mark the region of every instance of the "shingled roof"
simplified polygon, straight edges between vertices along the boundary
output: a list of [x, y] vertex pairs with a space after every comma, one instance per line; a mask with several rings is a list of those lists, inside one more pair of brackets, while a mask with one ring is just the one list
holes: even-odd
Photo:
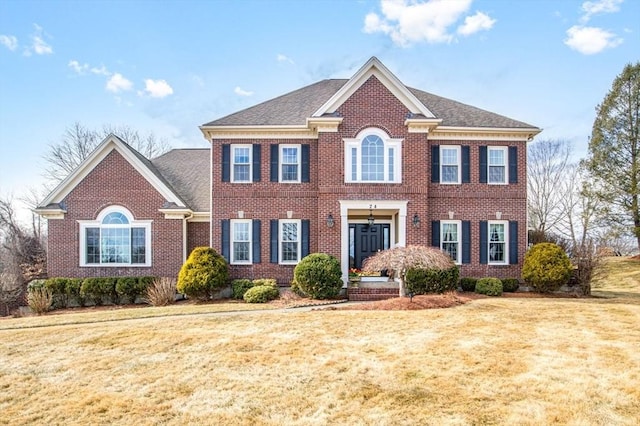
[[174, 149], [150, 161], [175, 192], [183, 199], [188, 207], [195, 212], [205, 212], [209, 211], [209, 189], [210, 169], [209, 148], [200, 148], [196, 149]]
[[[266, 126], [289, 125], [305, 125], [308, 118], [350, 80], [346, 79], [327, 79], [310, 85], [210, 122], [202, 126]], [[442, 119], [440, 126], [451, 127], [503, 128], [535, 128], [535, 126], [478, 108], [420, 90], [408, 87], [409, 91], [435, 115], [437, 119]]]

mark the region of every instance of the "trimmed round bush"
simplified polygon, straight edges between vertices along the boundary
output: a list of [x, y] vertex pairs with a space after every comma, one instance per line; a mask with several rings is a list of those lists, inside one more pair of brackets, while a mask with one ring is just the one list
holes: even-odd
[[519, 280], [515, 278], [506, 278], [501, 280], [503, 285], [503, 291], [506, 292], [516, 292], [518, 289], [520, 285]]
[[143, 281], [137, 277], [122, 277], [117, 279], [115, 288], [116, 292], [123, 302], [135, 303], [137, 297], [143, 294], [146, 290], [147, 286], [145, 281]]
[[90, 299], [96, 306], [102, 305], [104, 302], [104, 298], [112, 295], [115, 290], [115, 280], [111, 278], [94, 277], [84, 278], [81, 286], [80, 293], [82, 297]]
[[203, 300], [207, 300], [214, 296], [216, 293], [227, 285], [228, 275], [228, 265], [225, 259], [212, 248], [208, 247], [197, 247], [192, 251], [187, 260], [181, 268], [178, 276], [177, 287], [177, 291], [191, 297]]
[[496, 278], [482, 278], [477, 281], [475, 288], [475, 293], [491, 296], [501, 296], [503, 291], [503, 287], [501, 279]]
[[244, 295], [248, 290], [254, 286], [253, 282], [248, 279], [234, 279], [231, 284], [232, 290], [232, 298], [235, 299], [242, 300]]
[[332, 298], [338, 295], [342, 287], [343, 283], [341, 278], [342, 274], [339, 261], [334, 257], [324, 253], [313, 253], [302, 259], [294, 269], [294, 279], [297, 283], [299, 288], [306, 294], [315, 299], [327, 299]]
[[302, 290], [296, 280], [294, 279], [291, 283], [290, 288], [293, 293], [301, 297], [308, 297], [308, 295], [303, 291]]
[[273, 300], [279, 297], [279, 293], [278, 289], [272, 286], [268, 285], [259, 285], [251, 288], [247, 290], [244, 294], [243, 298], [245, 302], [250, 303], [265, 303], [271, 300]]
[[443, 293], [447, 291], [452, 291], [457, 289], [459, 272], [458, 268], [456, 266], [446, 269], [410, 269], [406, 272], [405, 279], [407, 292], [416, 294]]
[[464, 292], [475, 292], [475, 289], [478, 278], [470, 277], [464, 277], [460, 279], [460, 286]]
[[78, 305], [82, 307], [85, 306], [85, 297], [81, 293], [81, 287], [84, 279], [78, 278], [68, 278], [66, 284], [66, 291], [69, 301], [75, 300]]
[[272, 278], [263, 278], [259, 279], [254, 279], [252, 282], [253, 286], [264, 285], [271, 286], [275, 288], [278, 288], [277, 280]]
[[522, 273], [523, 280], [536, 292], [545, 293], [556, 291], [563, 285], [569, 282], [572, 272], [572, 265], [567, 255], [562, 248], [555, 244], [551, 243], [539, 243], [530, 248], [525, 255]]
[[68, 303], [68, 296], [66, 291], [66, 287], [68, 279], [59, 277], [53, 277], [45, 280], [44, 285], [51, 293], [53, 300], [52, 308], [63, 308], [67, 307]]

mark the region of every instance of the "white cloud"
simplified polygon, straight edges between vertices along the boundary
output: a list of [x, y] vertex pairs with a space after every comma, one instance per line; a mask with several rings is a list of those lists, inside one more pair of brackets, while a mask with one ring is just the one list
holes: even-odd
[[129, 80], [124, 77], [119, 73], [115, 73], [107, 80], [106, 89], [107, 90], [114, 93], [118, 93], [122, 91], [127, 91], [133, 89], [133, 83]]
[[90, 70], [91, 73], [97, 75], [101, 75], [108, 76], [112, 74], [106, 69], [107, 68], [103, 65], [98, 68], [96, 67], [92, 67]]
[[241, 96], [252, 96], [254, 92], [244, 90], [238, 86], [234, 89], [234, 93]]
[[459, 26], [457, 32], [462, 35], [467, 36], [483, 30], [487, 30], [491, 29], [496, 22], [496, 20], [481, 12], [477, 12], [475, 15], [466, 17], [463, 25]]
[[77, 60], [72, 60], [68, 63], [68, 67], [72, 69], [75, 72], [80, 75], [84, 75], [87, 71], [89, 68], [88, 64], [80, 64]]
[[[429, 0], [425, 1], [409, 0], [381, 0], [381, 15], [370, 13], [366, 15], [363, 30], [366, 34], [379, 32], [389, 35], [395, 44], [405, 46], [418, 42], [439, 43], [448, 43], [454, 40], [454, 36], [450, 31], [450, 27], [456, 24], [470, 8], [472, 0]], [[490, 29], [495, 21], [485, 14], [479, 12], [465, 20], [465, 23], [457, 29], [461, 34], [468, 35], [483, 29]]]
[[277, 57], [277, 61], [280, 62], [287, 62], [291, 64], [294, 64], [294, 61], [288, 57], [283, 54], [278, 54]]
[[164, 80], [159, 80], [145, 79], [145, 93], [152, 97], [157, 98], [163, 98], [170, 95], [174, 93], [173, 88]]
[[620, 11], [620, 4], [625, 0], [599, 0], [595, 1], [585, 1], [582, 5], [582, 9], [584, 14], [580, 19], [582, 23], [586, 23], [590, 20], [592, 16], [599, 14], [606, 13], [614, 13]]
[[16, 37], [11, 35], [0, 35], [0, 44], [5, 46], [7, 48], [12, 51], [16, 50], [18, 46], [18, 41]]
[[25, 56], [30, 56], [32, 52], [33, 52], [39, 55], [47, 55], [53, 53], [53, 49], [51, 45], [47, 43], [44, 39], [45, 34], [43, 28], [37, 24], [34, 23], [35, 33], [31, 35], [32, 45], [25, 52]]
[[583, 54], [587, 55], [596, 54], [606, 49], [616, 47], [622, 43], [623, 39], [618, 37], [614, 34], [597, 27], [588, 27], [576, 25], [567, 30], [567, 39], [563, 42], [571, 48]]

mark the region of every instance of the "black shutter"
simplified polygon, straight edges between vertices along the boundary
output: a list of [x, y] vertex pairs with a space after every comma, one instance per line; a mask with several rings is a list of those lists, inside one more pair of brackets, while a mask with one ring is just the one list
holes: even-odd
[[230, 145], [221, 145], [222, 151], [222, 182], [230, 182]]
[[279, 182], [279, 145], [273, 143], [270, 147], [270, 182]]
[[462, 175], [461, 180], [462, 178], [462, 183], [470, 183], [470, 146], [462, 146], [461, 151]]
[[480, 221], [480, 264], [488, 264], [488, 221]]
[[440, 173], [439, 150], [439, 145], [433, 145], [431, 148], [431, 183], [440, 183]]
[[509, 221], [509, 264], [518, 264], [518, 221]]
[[278, 250], [278, 242], [279, 220], [270, 220], [270, 262], [277, 264], [279, 259]]
[[471, 221], [462, 221], [462, 264], [471, 264]]
[[261, 182], [261, 145], [257, 144], [253, 144], [253, 168], [252, 172], [253, 182]]
[[309, 255], [310, 251], [310, 220], [302, 220], [301, 223], [301, 259]]
[[518, 181], [518, 174], [517, 147], [513, 146], [508, 148], [509, 166], [509, 184], [516, 184]]
[[309, 144], [303, 144], [301, 147], [301, 182], [310, 182], [310, 148]]
[[257, 219], [252, 220], [252, 263], [256, 264], [261, 263], [261, 221]]
[[480, 183], [487, 183], [487, 146], [479, 146], [479, 179]]
[[440, 248], [440, 221], [433, 221], [431, 222], [432, 228], [432, 246], [435, 247]]
[[221, 250], [222, 256], [227, 260], [225, 261], [230, 262], [230, 220], [224, 218], [221, 222]]

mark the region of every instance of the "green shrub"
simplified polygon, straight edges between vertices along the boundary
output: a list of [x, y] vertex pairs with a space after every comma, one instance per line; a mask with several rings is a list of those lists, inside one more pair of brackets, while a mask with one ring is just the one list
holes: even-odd
[[441, 293], [457, 289], [459, 271], [456, 266], [451, 268], [442, 270], [438, 269], [409, 269], [405, 275], [405, 279], [407, 292], [415, 294]]
[[506, 278], [501, 280], [502, 281], [503, 289], [504, 292], [516, 292], [518, 289], [520, 284], [518, 279], [514, 278]]
[[244, 295], [246, 291], [253, 287], [254, 285], [252, 281], [248, 279], [234, 279], [231, 284], [232, 290], [232, 298], [242, 300]]
[[112, 297], [113, 293], [115, 293], [115, 279], [111, 278], [97, 277], [90, 277], [84, 279], [81, 286], [80, 291], [81, 296], [90, 299], [97, 307], [103, 304], [106, 297]]
[[503, 291], [502, 280], [495, 278], [482, 278], [477, 281], [475, 289], [475, 293], [491, 296], [501, 296]]
[[309, 297], [300, 287], [296, 280], [294, 279], [291, 283], [290, 288], [293, 293], [301, 297]]
[[338, 295], [342, 287], [343, 283], [341, 278], [342, 274], [339, 261], [335, 257], [322, 253], [313, 253], [302, 259], [294, 269], [294, 278], [301, 290], [306, 294], [315, 299], [327, 299], [332, 298]]
[[66, 293], [69, 300], [73, 299], [77, 302], [80, 307], [85, 306], [85, 301], [86, 301], [85, 297], [81, 293], [81, 287], [84, 279], [78, 278], [68, 278], [66, 284]]
[[178, 277], [177, 288], [178, 292], [203, 300], [208, 300], [227, 284], [228, 274], [228, 266], [226, 260], [212, 248], [208, 247], [197, 247], [192, 251], [187, 260], [182, 266]]
[[138, 283], [142, 291], [143, 295], [146, 290], [158, 277], [152, 276], [140, 276], [142, 277], [138, 277]]
[[460, 285], [463, 291], [468, 292], [474, 292], [478, 279], [473, 277], [464, 277], [460, 279]]
[[45, 280], [41, 279], [37, 279], [30, 281], [27, 286], [27, 291], [31, 291], [32, 290], [46, 288], [45, 285]]
[[143, 293], [146, 288], [141, 286], [139, 278], [135, 277], [121, 277], [116, 280], [115, 290], [121, 300], [125, 303], [128, 301], [130, 303], [135, 303], [136, 298]]
[[279, 295], [278, 289], [272, 286], [268, 285], [260, 285], [249, 288], [244, 294], [243, 298], [245, 302], [250, 303], [265, 303], [272, 300], [276, 299]]
[[271, 286], [275, 288], [278, 288], [277, 280], [276, 279], [268, 278], [264, 278], [260, 279], [256, 279], [252, 280], [253, 286], [264, 285]]
[[65, 278], [56, 277], [54, 278], [45, 279], [44, 286], [49, 289], [52, 295], [53, 302], [52, 305], [53, 308], [63, 308], [67, 307], [68, 303], [68, 296], [66, 290], [66, 285], [68, 280], [69, 279]]
[[570, 261], [566, 253], [558, 245], [551, 243], [541, 243], [533, 246], [525, 253], [522, 275], [525, 282], [536, 292], [545, 293], [556, 291], [563, 285], [569, 282], [573, 269]]

